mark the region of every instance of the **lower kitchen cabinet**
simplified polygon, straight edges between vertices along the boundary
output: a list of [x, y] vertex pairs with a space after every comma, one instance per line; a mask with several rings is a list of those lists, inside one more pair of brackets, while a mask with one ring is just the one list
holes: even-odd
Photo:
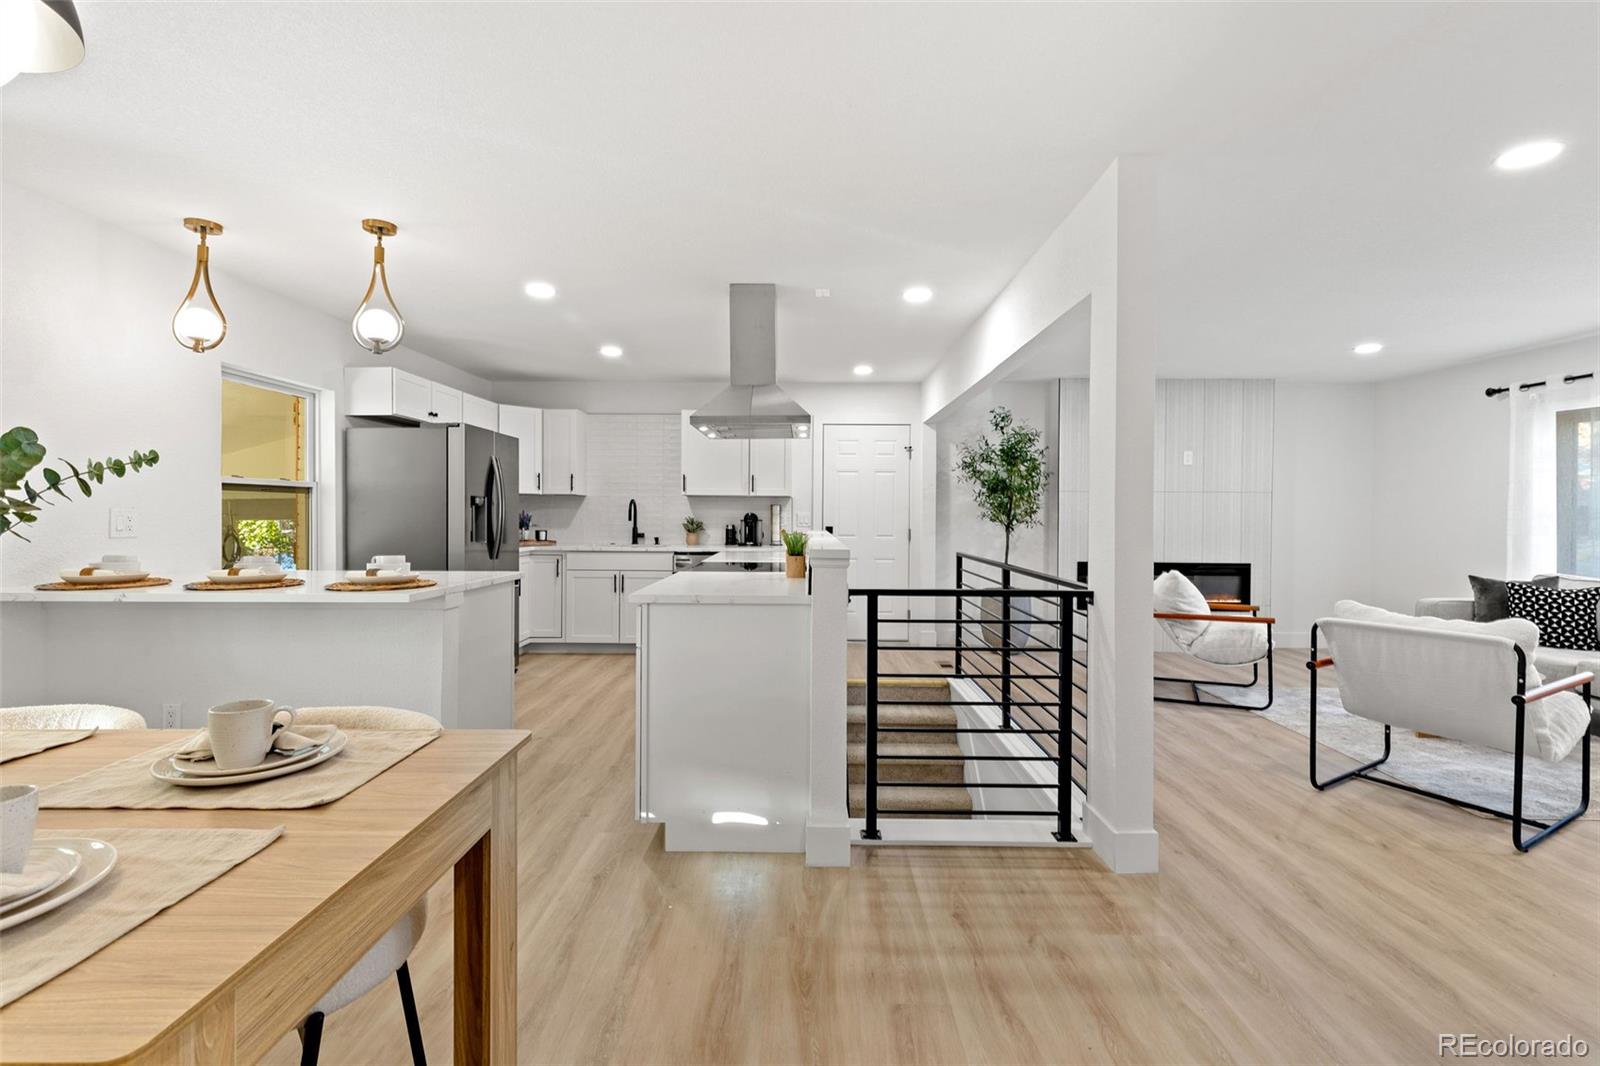
[[620, 638], [620, 574], [613, 570], [586, 570], [568, 569], [566, 576], [567, 585], [565, 639], [570, 642], [585, 643], [617, 643]]
[[532, 554], [521, 557], [520, 564], [522, 587], [519, 605], [519, 637], [522, 642], [537, 640], [561, 640], [564, 632], [564, 580], [562, 555], [557, 554]]
[[625, 571], [620, 573], [621, 601], [619, 606], [620, 616], [620, 640], [626, 643], [637, 643], [639, 632], [638, 624], [640, 608], [627, 600], [630, 595], [669, 576], [669, 573], [654, 571]]

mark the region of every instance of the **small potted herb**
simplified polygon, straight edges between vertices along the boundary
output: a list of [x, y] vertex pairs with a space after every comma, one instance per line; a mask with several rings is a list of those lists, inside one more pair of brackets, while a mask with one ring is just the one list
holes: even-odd
[[808, 541], [808, 533], [783, 530], [781, 534], [786, 550], [786, 577], [791, 578], [804, 578], [806, 574], [806, 549]]
[[529, 539], [528, 535], [532, 525], [533, 517], [530, 511], [525, 509], [520, 511], [518, 519], [519, 531], [523, 540]]
[[685, 544], [690, 545], [698, 545], [700, 541], [700, 535], [704, 528], [704, 522], [692, 515], [684, 518], [682, 525], [685, 535]]

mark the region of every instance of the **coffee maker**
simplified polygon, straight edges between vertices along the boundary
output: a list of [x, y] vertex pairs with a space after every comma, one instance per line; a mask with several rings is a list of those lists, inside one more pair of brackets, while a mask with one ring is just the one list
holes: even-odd
[[729, 524], [725, 526], [724, 535], [724, 544], [728, 546], [736, 546], [739, 542], [739, 538], [738, 527], [733, 524]]
[[760, 520], [757, 514], [753, 512], [748, 512], [743, 516], [742, 525], [741, 544], [749, 546], [757, 546], [761, 544], [760, 535]]

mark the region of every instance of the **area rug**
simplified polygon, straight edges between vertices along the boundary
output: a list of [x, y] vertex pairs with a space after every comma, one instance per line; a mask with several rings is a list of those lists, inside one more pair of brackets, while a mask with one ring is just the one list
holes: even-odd
[[[1391, 757], [1375, 774], [1496, 810], [1511, 810], [1514, 759], [1511, 754], [1442, 738], [1418, 738], [1411, 730], [1393, 729]], [[1524, 762], [1524, 815], [1541, 820], [1571, 812], [1581, 800], [1581, 744], [1558, 765], [1530, 756]], [[1344, 710], [1337, 689], [1323, 687], [1318, 694], [1318, 743], [1359, 762], [1371, 761], [1382, 754], [1382, 725]], [[1263, 712], [1244, 705], [1261, 699], [1261, 693], [1232, 691], [1201, 684], [1203, 696], [1244, 708], [1278, 725], [1309, 738], [1309, 690], [1279, 688], [1273, 705]], [[1325, 767], [1319, 759], [1319, 775], [1326, 778], [1348, 768], [1330, 759]], [[1587, 818], [1600, 814], [1600, 806], [1592, 804]]]

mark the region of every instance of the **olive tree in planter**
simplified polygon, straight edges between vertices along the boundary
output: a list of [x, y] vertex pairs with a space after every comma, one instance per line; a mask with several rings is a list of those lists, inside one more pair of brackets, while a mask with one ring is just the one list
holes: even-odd
[[[989, 421], [993, 436], [984, 434], [959, 446], [956, 474], [971, 489], [981, 517], [1001, 527], [1004, 533], [1004, 562], [1008, 563], [1013, 534], [1020, 529], [1040, 524], [1043, 495], [1048, 479], [1047, 452], [1038, 429], [1017, 420], [1005, 406], [990, 410]], [[1026, 619], [1013, 625], [1012, 645], [1026, 644], [1031, 627]], [[980, 601], [986, 614], [998, 617], [1003, 613], [997, 597]], [[983, 627], [990, 644], [997, 644], [998, 627]], [[1031, 612], [1031, 599], [1019, 598], [1012, 602], [1023, 611]]]

